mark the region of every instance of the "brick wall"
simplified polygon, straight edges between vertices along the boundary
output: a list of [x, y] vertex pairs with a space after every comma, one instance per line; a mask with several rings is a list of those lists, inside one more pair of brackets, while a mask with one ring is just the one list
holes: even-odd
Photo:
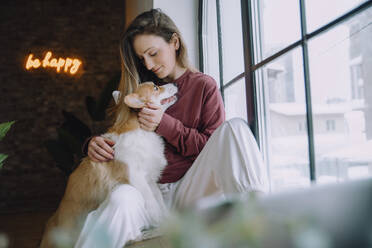
[[[5, 153], [9, 156], [0, 172], [0, 212], [33, 211], [55, 208], [64, 192], [66, 177], [56, 166], [54, 161], [47, 151], [43, 144], [45, 140], [56, 137], [56, 128], [61, 125], [63, 118], [61, 113], [62, 109], [72, 112], [83, 121], [91, 126], [100, 126], [101, 124], [92, 122], [85, 108], [85, 96], [89, 95], [97, 97], [104, 86], [120, 69], [119, 53], [118, 49], [120, 29], [124, 21], [124, 0], [102, 0], [98, 1], [84, 0], [75, 1], [69, 0], [60, 1], [56, 0], [6, 0], [1, 3], [0, 18], [0, 122], [12, 120], [17, 121], [8, 134], [0, 143], [0, 153]], [[51, 50], [57, 57], [78, 57], [84, 62], [77, 75], [73, 77], [63, 73], [58, 74], [52, 69], [37, 69], [30, 71], [23, 69], [28, 53], [33, 53], [35, 57], [42, 58], [47, 50]]]

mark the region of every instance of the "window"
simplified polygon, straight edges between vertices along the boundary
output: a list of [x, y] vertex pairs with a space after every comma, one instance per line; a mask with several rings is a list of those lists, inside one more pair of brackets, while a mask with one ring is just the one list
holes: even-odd
[[219, 81], [219, 86], [222, 90], [222, 95], [224, 100], [226, 112], [226, 118], [229, 119], [235, 117], [239, 117], [247, 120], [247, 114], [245, 88], [245, 82], [241, 73], [244, 71], [244, 64], [242, 32], [235, 32], [242, 29], [241, 14], [241, 8], [240, 1], [215, 1], [207, 0], [203, 2], [203, 14], [204, 18], [203, 25], [203, 51], [205, 51], [203, 55], [204, 72], [210, 75]]
[[329, 131], [335, 131], [336, 129], [336, 124], [335, 120], [326, 120], [326, 130]]
[[363, 77], [361, 56], [359, 56], [351, 61], [350, 69], [351, 83], [351, 96], [352, 100], [359, 100], [357, 99], [363, 100], [364, 96], [364, 84]]
[[298, 129], [300, 133], [304, 133], [307, 132], [307, 126], [306, 121], [300, 121], [298, 124]]
[[244, 118], [250, 123], [270, 172], [271, 187], [273, 191], [280, 190], [291, 187], [306, 187], [312, 182], [320, 183], [337, 182], [372, 175], [372, 108], [372, 84], [367, 83], [372, 81], [372, 60], [365, 58], [371, 58], [370, 40], [372, 40], [372, 1], [354, 0], [326, 1], [318, 0], [203, 0], [203, 28], [202, 35], [203, 45], [204, 71], [217, 79], [225, 102], [227, 118], [238, 116]]

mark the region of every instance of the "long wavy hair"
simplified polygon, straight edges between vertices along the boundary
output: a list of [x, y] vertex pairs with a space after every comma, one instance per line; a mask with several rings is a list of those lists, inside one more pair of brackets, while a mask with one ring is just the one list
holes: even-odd
[[166, 42], [170, 43], [174, 33], [178, 36], [180, 45], [178, 50], [176, 52], [176, 61], [179, 65], [192, 71], [196, 71], [196, 69], [189, 64], [186, 45], [179, 30], [170, 17], [165, 14], [159, 9], [152, 9], [137, 16], [120, 36], [121, 73], [120, 83], [118, 89], [121, 93], [118, 103], [109, 111], [114, 114], [115, 126], [121, 126], [129, 119], [130, 110], [123, 102], [125, 96], [133, 92], [141, 82], [150, 81], [157, 82], [161, 81], [155, 74], [147, 69], [136, 55], [133, 46], [133, 42], [136, 36], [144, 34], [155, 35], [163, 38]]

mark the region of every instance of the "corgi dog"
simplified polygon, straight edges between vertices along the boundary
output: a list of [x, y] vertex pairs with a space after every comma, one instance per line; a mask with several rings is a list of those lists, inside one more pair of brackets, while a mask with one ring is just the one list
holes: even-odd
[[[154, 132], [146, 131], [140, 128], [137, 111], [131, 109], [129, 119], [121, 126], [114, 125], [103, 136], [115, 141], [114, 150], [114, 159], [107, 162], [95, 162], [86, 156], [69, 177], [64, 195], [56, 212], [48, 221], [41, 241], [40, 248], [54, 247], [52, 234], [54, 230], [60, 230], [67, 233], [71, 237], [72, 243], [76, 242], [88, 213], [96, 209], [113, 190], [117, 186], [121, 184], [129, 184], [139, 190], [145, 200], [145, 205], [154, 226], [158, 224], [166, 214], [167, 210], [160, 190], [157, 184], [161, 174], [167, 163], [164, 153], [164, 143], [162, 138]], [[150, 102], [161, 105], [164, 110], [176, 102], [177, 87], [173, 84], [158, 86], [151, 82], [140, 83], [135, 92], [124, 97], [124, 102], [119, 102], [120, 92], [112, 92], [116, 104], [127, 104], [130, 108], [137, 109], [145, 107]]]

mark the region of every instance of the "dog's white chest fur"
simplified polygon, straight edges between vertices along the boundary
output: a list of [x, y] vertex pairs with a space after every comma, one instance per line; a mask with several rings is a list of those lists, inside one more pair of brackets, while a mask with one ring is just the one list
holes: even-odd
[[145, 173], [146, 177], [151, 180], [156, 182], [159, 178], [161, 172], [167, 164], [164, 154], [164, 143], [161, 137], [155, 133], [139, 129], [124, 133], [119, 135], [111, 134], [104, 136], [110, 136], [109, 138], [115, 141], [115, 159], [125, 163], [128, 166], [129, 172]]

